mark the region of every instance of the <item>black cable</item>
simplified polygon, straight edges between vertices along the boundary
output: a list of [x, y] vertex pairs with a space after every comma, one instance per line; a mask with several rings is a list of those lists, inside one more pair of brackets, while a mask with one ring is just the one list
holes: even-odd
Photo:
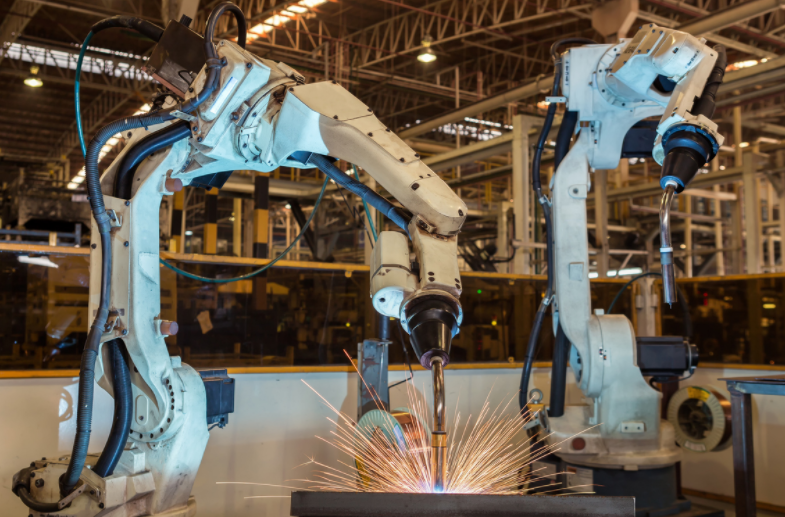
[[[677, 299], [682, 308], [683, 312], [684, 336], [691, 339], [693, 335], [693, 328], [691, 316], [685, 295], [681, 287], [676, 283]], [[621, 288], [612, 301], [606, 313], [607, 314], [611, 314], [616, 303], [624, 291], [634, 282], [641, 278], [648, 276], [663, 276], [658, 272], [647, 272], [634, 277]]]
[[722, 45], [716, 45], [713, 49], [718, 52], [718, 56], [713, 68], [707, 80], [701, 95], [695, 102], [691, 113], [694, 115], [704, 115], [710, 119], [713, 117], [716, 105], [716, 94], [723, 81], [726, 67], [727, 67], [727, 56], [725, 47]]
[[658, 272], [647, 272], [638, 275], [629, 280], [618, 292], [615, 296], [608, 308], [605, 314], [611, 314], [616, 303], [622, 294], [631, 284], [640, 279], [649, 276], [663, 276]]
[[114, 397], [114, 418], [107, 442], [93, 470], [97, 474], [102, 477], [108, 477], [112, 474], [119, 461], [128, 438], [133, 418], [132, 386], [129, 367], [123, 352], [124, 345], [121, 339], [115, 339], [103, 345], [109, 347], [109, 358], [112, 365], [112, 374]]
[[127, 200], [131, 198], [134, 175], [139, 164], [153, 153], [170, 146], [178, 141], [190, 136], [191, 129], [189, 123], [185, 121], [178, 121], [144, 137], [123, 156], [115, 176], [114, 189], [115, 197]]
[[154, 41], [158, 42], [163, 34], [164, 29], [144, 19], [128, 16], [114, 16], [95, 23], [91, 28], [91, 32], [96, 33], [109, 28], [126, 28], [134, 30]]
[[366, 235], [367, 241], [370, 245], [372, 250], [374, 247], [374, 240], [372, 239], [364, 218], [362, 216], [359, 211], [356, 207], [352, 208], [344, 194], [343, 190], [340, 186], [338, 190], [341, 195], [346, 206], [354, 220], [355, 224], [362, 225]]
[[413, 380], [413, 373], [406, 343], [400, 322], [397, 326], [400, 340], [404, 354], [404, 360], [405, 364], [408, 368], [411, 377], [408, 378], [388, 386], [388, 390], [391, 388], [409, 381]]
[[206, 65], [208, 72], [204, 88], [191, 100], [172, 109], [119, 120], [106, 125], [94, 136], [87, 149], [85, 163], [87, 190], [92, 212], [97, 224], [101, 241], [102, 251], [101, 286], [99, 303], [95, 318], [89, 332], [80, 370], [79, 392], [76, 435], [68, 468], [61, 479], [61, 493], [65, 495], [71, 492], [78, 481], [85, 463], [91, 432], [95, 367], [100, 340], [109, 314], [112, 256], [110, 230], [111, 226], [110, 217], [106, 210], [100, 183], [98, 164], [101, 149], [113, 135], [134, 129], [156, 125], [174, 119], [172, 112], [178, 109], [187, 112], [192, 111], [207, 99], [217, 87], [219, 82], [219, 69], [224, 65], [218, 58], [213, 42], [213, 37], [217, 20], [224, 11], [231, 11], [238, 20], [238, 41], [242, 47], [245, 43], [245, 22], [241, 10], [232, 3], [223, 3], [210, 13], [205, 31], [205, 52], [208, 57]]
[[44, 503], [34, 500], [26, 487], [22, 487], [17, 490], [17, 495], [25, 506], [34, 511], [46, 514], [58, 512], [60, 510], [57, 502], [51, 503]]
[[[542, 154], [556, 113], [557, 104], [552, 102], [548, 108], [535, 150], [532, 162], [532, 188], [542, 208], [545, 221], [545, 231], [547, 272], [547, 285], [545, 294], [536, 313], [534, 323], [529, 337], [520, 384], [519, 397], [519, 402], [521, 410], [526, 413], [525, 409], [528, 402], [528, 387], [533, 363], [539, 344], [539, 337], [546, 310], [552, 301], [553, 291], [553, 275], [554, 253], [552, 239], [553, 233], [551, 208], [549, 200], [542, 192], [540, 171]], [[561, 79], [561, 58], [558, 50], [561, 46], [574, 43], [583, 43], [594, 44], [594, 41], [584, 38], [567, 38], [556, 41], [551, 47], [551, 55], [554, 62], [554, 79], [551, 91], [552, 96], [556, 96], [559, 91]], [[569, 146], [569, 139], [566, 139], [566, 145]], [[566, 155], [566, 151], [562, 151], [562, 156]], [[557, 149], [557, 156], [561, 152]]]
[[502, 259], [491, 259], [490, 262], [495, 264], [496, 263], [506, 263], [511, 262], [514, 258], [518, 249], [514, 248], [512, 253], [509, 257]]

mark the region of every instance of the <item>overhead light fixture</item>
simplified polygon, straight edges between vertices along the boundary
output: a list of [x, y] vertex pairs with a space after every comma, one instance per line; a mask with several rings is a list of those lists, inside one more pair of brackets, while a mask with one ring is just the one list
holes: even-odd
[[417, 57], [418, 61], [425, 63], [429, 63], [434, 61], [438, 58], [430, 47], [433, 41], [433, 39], [430, 35], [426, 35], [423, 39], [421, 43], [424, 48]]
[[36, 64], [30, 67], [30, 75], [24, 80], [24, 84], [30, 87], [37, 88], [43, 86], [43, 82], [40, 77], [38, 77], [39, 68]]

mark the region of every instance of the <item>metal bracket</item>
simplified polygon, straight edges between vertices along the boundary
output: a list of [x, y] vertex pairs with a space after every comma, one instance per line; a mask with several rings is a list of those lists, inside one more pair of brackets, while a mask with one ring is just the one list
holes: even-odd
[[193, 122], [197, 120], [197, 117], [179, 110], [175, 110], [170, 113], [176, 118], [189, 122]]
[[80, 495], [88, 488], [88, 484], [82, 481], [82, 484], [72, 492], [64, 498], [58, 501], [58, 509], [62, 510], [64, 508], [70, 504], [76, 497]]
[[553, 103], [562, 104], [567, 102], [567, 97], [563, 96], [546, 96], [546, 101], [550, 103]]
[[104, 328], [104, 333], [108, 333], [112, 332], [116, 328], [120, 328], [123, 326], [120, 318], [120, 314], [118, 310], [113, 310], [109, 312], [106, 324]]
[[113, 227], [118, 228], [122, 226], [122, 216], [117, 214], [114, 209], [106, 210], [110, 221], [110, 226]]

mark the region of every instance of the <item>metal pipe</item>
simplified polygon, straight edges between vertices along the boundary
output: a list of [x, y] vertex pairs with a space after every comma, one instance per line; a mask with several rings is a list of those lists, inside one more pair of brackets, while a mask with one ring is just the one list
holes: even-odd
[[431, 367], [433, 378], [434, 406], [433, 411], [432, 446], [432, 460], [431, 464], [432, 478], [432, 492], [443, 492], [445, 488], [446, 474], [447, 440], [444, 383], [444, 377], [442, 359], [440, 356], [433, 356], [431, 360]]
[[723, 29], [736, 24], [741, 23], [749, 19], [780, 8], [782, 3], [778, 0], [752, 0], [754, 1], [737, 4], [733, 7], [720, 11], [708, 16], [705, 16], [677, 27], [679, 31], [698, 36]]
[[521, 86], [457, 109], [397, 133], [400, 138], [408, 138], [424, 134], [444, 125], [462, 120], [466, 117], [470, 117], [480, 113], [486, 113], [496, 108], [536, 95], [544, 89], [548, 89], [553, 84], [553, 75], [536, 78], [534, 82]]
[[662, 199], [660, 209], [660, 234], [661, 238], [660, 259], [662, 269], [663, 291], [664, 301], [671, 306], [676, 300], [676, 296], [675, 275], [673, 261], [673, 251], [671, 237], [670, 207], [674, 197], [676, 187], [674, 182], [669, 181], [666, 186]]

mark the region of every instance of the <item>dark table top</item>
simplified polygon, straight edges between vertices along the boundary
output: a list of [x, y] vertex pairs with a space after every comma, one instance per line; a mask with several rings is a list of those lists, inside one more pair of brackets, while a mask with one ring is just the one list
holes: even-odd
[[763, 376], [726, 378], [721, 378], [718, 380], [726, 382], [729, 391], [734, 391], [742, 393], [772, 395], [781, 395], [785, 396], [785, 375], [767, 375]]

